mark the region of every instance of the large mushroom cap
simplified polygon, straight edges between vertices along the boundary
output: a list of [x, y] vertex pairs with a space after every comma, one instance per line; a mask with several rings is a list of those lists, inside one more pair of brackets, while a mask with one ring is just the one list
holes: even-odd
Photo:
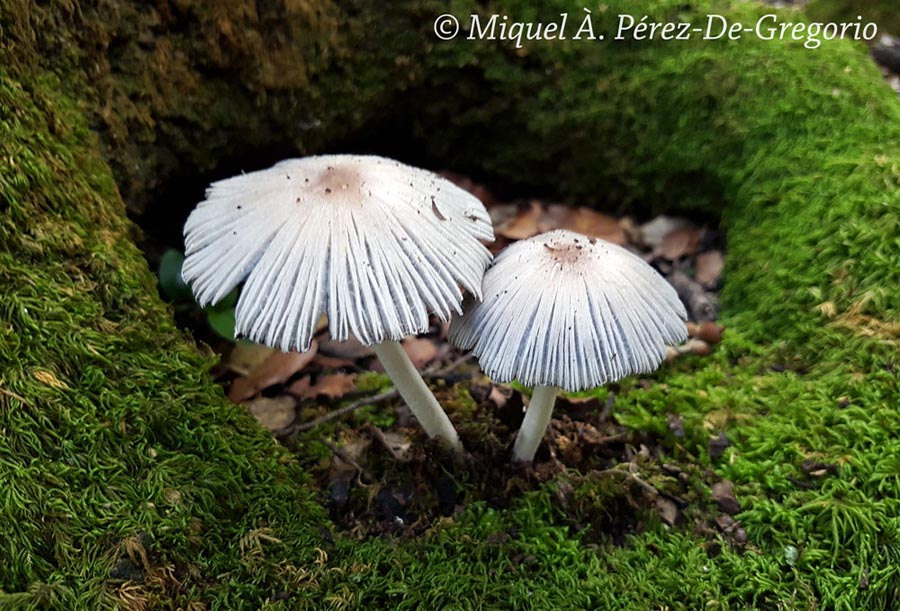
[[528, 386], [556, 386], [572, 391], [596, 387], [634, 373], [645, 373], [654, 370], [666, 356], [665, 345], [686, 339], [686, 312], [674, 289], [644, 261], [620, 246], [560, 229], [518, 242], [505, 249], [486, 273], [483, 282], [484, 299], [451, 324], [450, 339], [463, 349], [472, 349], [486, 374], [500, 383], [516, 380]]
[[327, 313], [332, 336], [342, 341], [351, 334], [367, 345], [426, 331], [429, 311], [446, 321], [454, 310], [460, 312], [463, 288], [480, 297], [482, 275], [492, 256], [479, 241], [494, 239], [488, 214], [478, 199], [435, 174], [380, 157], [337, 155], [286, 160], [266, 170], [245, 174], [213, 183], [185, 225], [186, 257], [182, 273], [202, 306], [220, 300], [241, 282], [247, 279], [236, 308], [236, 332], [253, 340], [283, 349], [308, 350], [320, 313]]

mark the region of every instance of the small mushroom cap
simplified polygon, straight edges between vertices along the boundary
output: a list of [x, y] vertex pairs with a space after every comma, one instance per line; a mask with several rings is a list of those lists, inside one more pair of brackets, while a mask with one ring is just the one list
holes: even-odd
[[634, 373], [653, 372], [666, 357], [666, 343], [676, 343], [686, 339], [686, 311], [672, 286], [649, 265], [623, 247], [565, 230], [556, 230], [518, 242], [503, 250], [483, 277], [483, 299], [450, 325], [450, 340], [462, 349], [472, 349], [486, 374], [499, 383], [517, 380], [528, 386], [557, 386], [569, 391], [589, 389]]
[[287, 160], [267, 169], [215, 182], [185, 224], [186, 257], [182, 273], [201, 306], [219, 301], [241, 282], [247, 280], [236, 306], [236, 333], [258, 342], [286, 350], [308, 350], [321, 312], [327, 313], [332, 336], [340, 341], [352, 334], [367, 345], [427, 331], [429, 311], [446, 321], [454, 310], [461, 314], [462, 288], [480, 297], [482, 275], [492, 256], [479, 240], [494, 240], [489, 217], [479, 199], [431, 172], [375, 156], [330, 155]]

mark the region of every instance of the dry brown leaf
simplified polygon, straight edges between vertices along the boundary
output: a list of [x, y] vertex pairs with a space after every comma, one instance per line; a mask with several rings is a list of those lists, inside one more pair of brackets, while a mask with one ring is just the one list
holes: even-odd
[[408, 460], [411, 454], [410, 450], [412, 446], [412, 442], [408, 436], [400, 432], [384, 431], [376, 427], [372, 426], [370, 430], [372, 431], [375, 438], [391, 455], [393, 459], [403, 462]]
[[504, 204], [495, 204], [488, 207], [488, 211], [492, 224], [496, 227], [501, 225], [519, 214], [519, 206], [511, 203]]
[[294, 398], [282, 395], [274, 398], [258, 397], [245, 403], [259, 424], [271, 431], [280, 431], [294, 422], [296, 411], [296, 403]]
[[341, 369], [355, 366], [355, 361], [349, 359], [338, 357], [326, 356], [320, 353], [313, 359], [313, 363], [324, 369]]
[[375, 353], [370, 346], [363, 346], [356, 337], [351, 336], [341, 342], [334, 339], [329, 335], [325, 335], [319, 342], [319, 353], [328, 356], [333, 356], [338, 358], [354, 360], [367, 358], [374, 355]]
[[536, 201], [531, 201], [529, 208], [519, 211], [517, 215], [498, 226], [495, 233], [508, 239], [519, 240], [528, 238], [538, 234], [540, 231], [538, 224], [543, 212], [540, 204]]
[[665, 235], [660, 246], [656, 250], [656, 254], [673, 261], [696, 252], [700, 242], [700, 230], [692, 226], [686, 226], [674, 230]]
[[369, 357], [375, 355], [371, 347], [362, 345], [359, 340], [351, 336], [346, 341], [339, 341], [335, 340], [329, 336], [324, 336], [319, 343], [319, 352], [326, 356], [355, 360]]
[[686, 219], [661, 215], [651, 221], [640, 226], [640, 230], [641, 242], [648, 247], [655, 249], [662, 245], [663, 239], [666, 235], [677, 229], [692, 226], [692, 223]]
[[432, 361], [436, 357], [438, 350], [436, 343], [430, 339], [422, 338], [409, 337], [404, 339], [401, 345], [416, 368], [420, 369]]
[[619, 224], [623, 231], [626, 237], [627, 243], [638, 244], [641, 242], [641, 235], [640, 228], [631, 217], [626, 216], [619, 219]]
[[249, 375], [252, 371], [261, 366], [263, 362], [277, 350], [260, 344], [241, 341], [234, 345], [223, 364], [229, 370], [242, 376]]
[[355, 379], [357, 374], [352, 374], [337, 373], [320, 377], [316, 383], [311, 385], [308, 377], [305, 377], [292, 384], [286, 391], [297, 397], [312, 399], [322, 396], [332, 399], [337, 399], [352, 391], [356, 390]]
[[242, 402], [256, 395], [262, 390], [276, 384], [284, 383], [292, 376], [310, 364], [315, 356], [319, 344], [314, 338], [309, 351], [301, 353], [297, 352], [274, 352], [259, 366], [248, 375], [237, 379], [232, 384], [228, 396], [229, 400], [235, 403]]
[[513, 389], [509, 387], [494, 385], [493, 384], [487, 399], [492, 402], [493, 402], [496, 407], [500, 408], [504, 407], [513, 393]]
[[324, 396], [332, 399], [339, 398], [350, 392], [356, 390], [355, 379], [357, 374], [350, 374], [338, 373], [325, 376], [320, 379], [313, 388], [316, 392], [316, 396]]
[[298, 398], [309, 398], [313, 396], [310, 390], [312, 387], [311, 379], [309, 375], [305, 375], [292, 383], [285, 389], [285, 392]]
[[722, 252], [718, 250], [712, 250], [697, 255], [695, 263], [696, 271], [695, 276], [695, 280], [706, 288], [715, 288], [718, 283], [719, 279], [724, 268], [724, 258]]
[[627, 243], [627, 237], [622, 227], [616, 219], [608, 215], [583, 207], [571, 207], [560, 204], [554, 204], [549, 206], [541, 218], [539, 224], [540, 233], [557, 229], [567, 229], [591, 237], [599, 238], [620, 245]]

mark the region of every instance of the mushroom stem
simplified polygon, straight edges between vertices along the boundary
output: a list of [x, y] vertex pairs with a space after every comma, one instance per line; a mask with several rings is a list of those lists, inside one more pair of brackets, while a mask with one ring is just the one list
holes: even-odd
[[558, 391], [556, 386], [536, 386], [533, 390], [532, 396], [514, 445], [513, 456], [514, 460], [518, 462], [529, 463], [533, 460], [550, 420]]
[[454, 449], [461, 451], [462, 447], [456, 430], [400, 344], [394, 341], [387, 341], [371, 346], [399, 393], [430, 437], [439, 437], [450, 443]]

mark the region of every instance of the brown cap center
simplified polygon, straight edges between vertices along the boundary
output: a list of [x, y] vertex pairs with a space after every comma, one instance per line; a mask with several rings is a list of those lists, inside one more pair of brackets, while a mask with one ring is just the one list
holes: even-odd
[[310, 177], [307, 187], [316, 198], [324, 198], [331, 201], [335, 204], [354, 204], [361, 205], [363, 200], [360, 194], [364, 182], [358, 170], [353, 168], [335, 165], [329, 166], [316, 176]]
[[556, 263], [565, 264], [575, 264], [584, 254], [584, 246], [578, 243], [572, 244], [564, 244], [552, 243], [545, 243], [544, 247], [550, 256]]

